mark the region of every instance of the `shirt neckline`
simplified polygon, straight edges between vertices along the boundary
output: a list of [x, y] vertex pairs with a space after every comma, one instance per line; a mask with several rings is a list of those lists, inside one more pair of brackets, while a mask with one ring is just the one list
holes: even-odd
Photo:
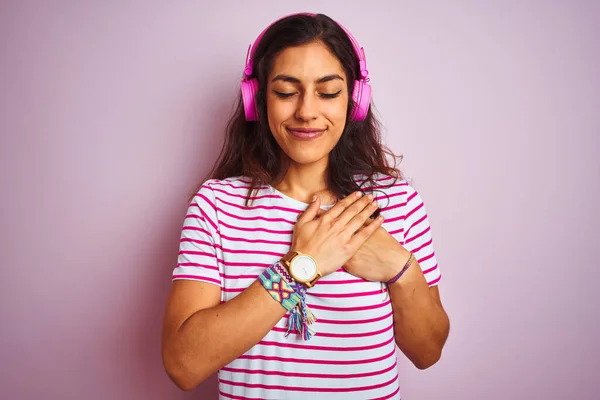
[[[309, 203], [306, 203], [293, 198], [281, 192], [274, 187], [268, 184], [269, 189], [271, 193], [281, 197], [283, 200], [289, 204], [304, 210], [309, 207]], [[329, 205], [320, 205], [320, 209], [327, 210], [333, 207], [333, 204]]]

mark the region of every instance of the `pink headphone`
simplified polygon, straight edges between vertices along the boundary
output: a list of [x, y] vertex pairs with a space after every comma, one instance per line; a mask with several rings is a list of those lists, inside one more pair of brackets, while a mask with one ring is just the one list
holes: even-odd
[[[360, 80], [355, 81], [352, 98], [355, 103], [350, 116], [351, 120], [358, 121], [364, 121], [370, 106], [371, 88], [369, 84], [368, 71], [366, 68], [366, 60], [364, 50], [358, 43], [348, 30], [338, 23], [338, 24], [346, 33], [352, 42], [354, 50], [359, 60], [360, 72]], [[244, 71], [244, 76], [241, 82], [242, 97], [247, 121], [254, 121], [258, 120], [258, 113], [256, 107], [255, 97], [258, 89], [258, 82], [255, 78], [249, 79], [253, 71], [253, 61], [254, 51], [267, 30], [271, 26], [288, 15], [277, 20], [268, 26], [262, 31], [253, 44], [249, 46], [246, 61], [246, 65]], [[293, 15], [303, 15], [314, 16], [317, 14], [308, 13], [290, 14]]]

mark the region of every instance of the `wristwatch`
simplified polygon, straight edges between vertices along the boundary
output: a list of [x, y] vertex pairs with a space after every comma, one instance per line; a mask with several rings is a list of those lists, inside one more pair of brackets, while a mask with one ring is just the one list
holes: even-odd
[[322, 277], [322, 275], [318, 268], [317, 262], [310, 256], [297, 251], [290, 251], [282, 257], [281, 261], [287, 268], [290, 274], [294, 280], [310, 288]]

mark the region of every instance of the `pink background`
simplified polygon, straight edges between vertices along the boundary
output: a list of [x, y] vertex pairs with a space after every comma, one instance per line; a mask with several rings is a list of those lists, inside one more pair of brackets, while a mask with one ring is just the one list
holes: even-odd
[[400, 370], [405, 400], [597, 399], [600, 391], [599, 246], [600, 162], [600, 3], [591, 1], [427, 2], [371, 1], [289, 2], [275, 0], [255, 2], [251, 9], [248, 2], [4, 1], [0, 7], [0, 86], [1, 350], [0, 399], [216, 399], [216, 381], [213, 377], [192, 393], [181, 392], [168, 380], [160, 360], [160, 326], [188, 197], [215, 159], [238, 86], [248, 44], [274, 18], [296, 11], [321, 11], [340, 21], [353, 32], [366, 50], [376, 106], [386, 128], [386, 141], [394, 151], [405, 156], [401, 166], [426, 201], [443, 278], [439, 287], [452, 323], [451, 333], [440, 363], [421, 372], [402, 357]]

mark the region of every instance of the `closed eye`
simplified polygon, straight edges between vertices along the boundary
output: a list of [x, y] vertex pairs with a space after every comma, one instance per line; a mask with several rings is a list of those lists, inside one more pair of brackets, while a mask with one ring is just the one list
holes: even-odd
[[296, 94], [295, 92], [291, 93], [286, 93], [280, 92], [273, 90], [273, 91], [278, 97], [283, 98], [288, 98]]
[[[339, 92], [333, 93], [320, 93], [319, 95], [323, 98], [330, 99], [338, 97], [342, 91], [342, 90], [337, 91]], [[288, 93], [280, 92], [273, 90], [273, 91], [278, 97], [283, 98], [283, 99], [288, 98], [296, 94], [296, 92]]]
[[333, 93], [321, 93], [320, 95], [321, 97], [329, 99], [338, 97], [342, 91], [342, 90], [337, 91], [339, 92]]

